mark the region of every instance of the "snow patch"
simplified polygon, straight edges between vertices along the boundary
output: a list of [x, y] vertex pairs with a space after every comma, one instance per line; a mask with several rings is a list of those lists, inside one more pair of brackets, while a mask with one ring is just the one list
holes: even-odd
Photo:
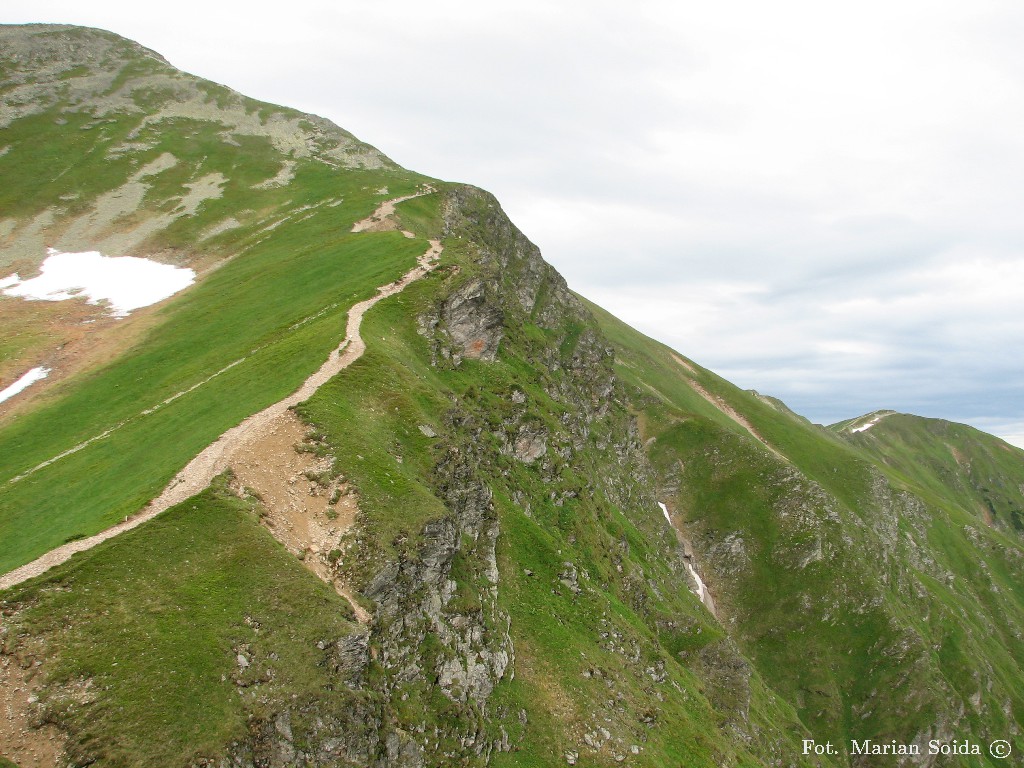
[[666, 505], [661, 502], [657, 502], [670, 526], [673, 525]]
[[[685, 566], [692, 577], [696, 585], [696, 589], [694, 593], [705, 606], [715, 615], [715, 610], [714, 603], [706, 586], [692, 562], [692, 557], [688, 554], [684, 559]], [[674, 528], [667, 506], [663, 503], [659, 501], [657, 503], [669, 525]]]
[[50, 369], [43, 367], [34, 367], [9, 386], [0, 392], [0, 402], [3, 402], [16, 395], [37, 381], [46, 378], [50, 372]]
[[857, 433], [867, 431], [882, 420], [886, 414], [878, 414], [870, 421], [857, 427], [850, 427], [849, 430], [852, 433]]
[[86, 295], [90, 304], [108, 303], [113, 317], [125, 317], [133, 310], [156, 303], [184, 289], [195, 281], [195, 271], [138, 257], [109, 257], [95, 251], [79, 253], [66, 253], [50, 248], [38, 277], [22, 281], [16, 273], [0, 281], [4, 295], [21, 297], [27, 300], [61, 301]]
[[688, 559], [684, 561], [688, 571], [696, 583], [697, 587], [695, 593], [703, 604], [710, 608], [709, 598], [709, 594], [705, 584], [697, 571]]

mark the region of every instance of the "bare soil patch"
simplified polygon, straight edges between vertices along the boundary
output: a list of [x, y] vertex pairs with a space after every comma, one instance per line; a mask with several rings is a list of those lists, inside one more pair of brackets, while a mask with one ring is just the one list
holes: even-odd
[[22, 768], [55, 768], [64, 749], [65, 738], [62, 732], [54, 726], [41, 724], [36, 721], [36, 676], [31, 675], [31, 670], [23, 669], [13, 655], [0, 655], [0, 755], [13, 761]]
[[[399, 225], [393, 216], [397, 204], [434, 191], [432, 187], [426, 186], [424, 191], [388, 200], [381, 203], [372, 215], [352, 225], [351, 233], [363, 232], [375, 232], [399, 230]], [[406, 237], [415, 237], [413, 233], [402, 231]]]
[[682, 358], [672, 352], [671, 356], [675, 362], [687, 370], [691, 373], [695, 374], [696, 372], [693, 366]]
[[263, 506], [262, 523], [287, 549], [301, 559], [306, 567], [348, 600], [360, 621], [367, 622], [372, 618], [356, 601], [347, 587], [336, 579], [335, 568], [343, 555], [343, 536], [353, 525], [358, 509], [357, 500], [349, 485], [340, 477], [331, 477], [334, 461], [332, 456], [317, 457], [306, 441], [308, 429], [292, 411], [286, 411], [263, 431], [249, 434], [235, 450], [231, 463], [235, 478], [235, 490], [241, 495], [255, 496]]
[[63, 302], [26, 301], [20, 298], [0, 297], [0, 324], [10, 336], [23, 344], [23, 352], [0, 364], [0, 382], [9, 383], [30, 368], [41, 365], [51, 369], [51, 375], [0, 406], [0, 419], [5, 419], [34, 407], [61, 380], [108, 363], [141, 340], [159, 321], [156, 310], [162, 303], [136, 310], [125, 318], [111, 318], [106, 307], [87, 304], [82, 298]]

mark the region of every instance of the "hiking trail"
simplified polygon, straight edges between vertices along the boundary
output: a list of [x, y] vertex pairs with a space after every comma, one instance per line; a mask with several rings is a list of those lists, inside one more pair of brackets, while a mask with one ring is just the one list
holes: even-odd
[[[89, 537], [69, 542], [0, 577], [0, 590], [6, 589], [43, 573], [53, 567], [67, 561], [72, 555], [89, 550], [102, 542], [135, 528], [206, 488], [214, 477], [228, 469], [240, 449], [273, 433], [292, 407], [310, 398], [323, 384], [349, 366], [364, 353], [366, 345], [359, 332], [363, 316], [376, 303], [401, 291], [408, 285], [424, 276], [435, 267], [443, 249], [439, 240], [429, 240], [430, 248], [419, 258], [416, 266], [396, 281], [378, 288], [376, 295], [352, 306], [348, 314], [345, 338], [318, 370], [308, 377], [294, 393], [252, 415], [224, 433], [196, 456], [176, 475], [160, 494], [136, 514], [113, 526]], [[378, 231], [387, 228], [398, 202], [433, 193], [434, 189], [428, 186], [423, 191], [383, 202], [371, 216], [353, 225], [351, 232]], [[336, 584], [338, 593], [353, 602]]]

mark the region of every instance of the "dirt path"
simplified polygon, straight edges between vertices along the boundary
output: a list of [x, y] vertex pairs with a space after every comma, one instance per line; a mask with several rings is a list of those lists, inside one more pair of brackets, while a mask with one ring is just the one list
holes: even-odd
[[[376, 296], [354, 305], [349, 311], [345, 339], [337, 349], [333, 350], [325, 363], [292, 394], [260, 411], [226, 432], [189, 462], [168, 485], [161, 494], [137, 514], [116, 525], [90, 537], [65, 544], [31, 562], [0, 577], [0, 590], [16, 585], [68, 560], [73, 554], [90, 549], [100, 543], [138, 526], [206, 488], [214, 477], [228, 468], [235, 453], [248, 440], [258, 439], [272, 431], [277, 420], [293, 406], [308, 399], [327, 381], [360, 357], [365, 350], [365, 343], [358, 333], [364, 314], [379, 301], [397, 293], [426, 274], [435, 266], [443, 248], [438, 240], [431, 240], [429, 248], [420, 258], [416, 267], [394, 282], [379, 288]], [[383, 203], [371, 219], [380, 215], [391, 217], [396, 203], [433, 191], [429, 188], [423, 192]], [[352, 231], [369, 231], [365, 228], [356, 229], [368, 219], [355, 225]]]
[[[396, 206], [400, 203], [435, 191], [433, 187], [426, 185], [423, 191], [385, 201], [380, 204], [373, 214], [366, 218], [355, 223], [351, 230], [354, 233], [398, 230], [399, 226], [393, 217]], [[416, 235], [403, 230], [403, 234], [410, 238]]]
[[[771, 445], [766, 440], [747, 419], [730, 406], [722, 399], [712, 394], [690, 377], [687, 383], [696, 393], [746, 431], [773, 454], [786, 463], [791, 463], [788, 458]], [[673, 354], [673, 360], [692, 373], [695, 373], [694, 368], [678, 356]]]

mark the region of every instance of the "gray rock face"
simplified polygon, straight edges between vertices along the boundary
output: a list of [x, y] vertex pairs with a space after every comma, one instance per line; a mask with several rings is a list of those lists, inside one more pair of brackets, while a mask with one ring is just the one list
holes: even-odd
[[488, 300], [483, 281], [474, 280], [456, 291], [445, 300], [441, 312], [442, 326], [450, 338], [451, 342], [462, 358], [491, 361], [495, 359], [502, 336], [502, 313], [493, 301]]
[[417, 763], [416, 746], [404, 735], [387, 729], [383, 710], [363, 697], [350, 696], [341, 702], [325, 699], [300, 703], [276, 714], [250, 719], [246, 738], [230, 746], [226, 757], [217, 761], [201, 760], [194, 765], [209, 768], [291, 768], [296, 765], [311, 766], [361, 765], [371, 768], [422, 767], [422, 758]]
[[574, 594], [580, 594], [582, 590], [579, 585], [579, 576], [576, 566], [571, 562], [565, 562], [563, 571], [559, 575], [559, 579], [560, 583], [570, 590]]
[[[415, 649], [429, 634], [443, 645], [446, 652], [437, 660], [435, 670], [439, 686], [450, 698], [485, 704], [495, 682], [503, 677], [512, 656], [507, 617], [496, 608], [497, 573], [495, 547], [498, 535], [498, 526], [489, 489], [473, 479], [473, 460], [452, 455], [440, 467], [449, 484], [442, 488], [451, 516], [428, 523], [423, 530], [422, 542], [415, 555], [383, 569], [366, 589], [366, 595], [377, 602], [385, 643], [382, 660], [396, 671], [398, 677], [417, 676], [420, 663]], [[491, 586], [482, 597], [483, 607], [468, 614], [458, 611], [451, 605], [456, 594], [466, 587], [453, 581], [450, 574], [456, 557], [462, 558], [462, 567], [480, 572]]]
[[398, 768], [420, 768], [424, 765], [422, 751], [415, 742], [406, 734], [394, 731], [389, 734], [385, 744], [386, 748], [386, 764]]
[[513, 444], [510, 448], [510, 452], [519, 460], [525, 463], [530, 464], [545, 454], [547, 450], [547, 433], [544, 429], [524, 425], [520, 429]]
[[365, 673], [370, 661], [369, 642], [370, 636], [368, 631], [357, 631], [337, 641], [335, 645], [337, 656], [335, 671], [339, 673], [350, 688], [357, 689], [363, 685]]
[[[563, 277], [543, 260], [539, 250], [507, 218], [492, 195], [475, 188], [464, 185], [451, 191], [445, 203], [445, 234], [471, 240], [476, 248], [479, 271], [467, 278], [456, 278], [452, 288], [436, 307], [419, 318], [420, 332], [432, 338], [437, 357], [458, 363], [467, 358], [494, 360], [501, 342], [508, 330], [525, 322], [547, 329], [560, 329], [575, 321], [585, 325], [590, 316], [580, 302], [569, 290]], [[588, 328], [576, 342], [568, 361], [570, 366], [580, 367], [609, 358], [611, 353]], [[542, 362], [556, 371], [565, 364], [559, 357], [559, 344], [552, 344], [546, 351], [549, 356]]]
[[[424, 526], [418, 547], [380, 571], [363, 592], [377, 604], [375, 633], [380, 649], [378, 662], [385, 672], [382, 691], [389, 696], [398, 695], [398, 688], [409, 683], [434, 685], [465, 712], [465, 717], [445, 722], [442, 737], [465, 745], [465, 752], [486, 758], [498, 743], [507, 745], [507, 739], [477, 733], [477, 724], [487, 721], [489, 699], [497, 683], [511, 673], [514, 656], [508, 616], [497, 607], [498, 572], [495, 548], [499, 532], [491, 491], [477, 478], [478, 458], [452, 449], [437, 466], [437, 492], [451, 514]], [[460, 582], [454, 571], [460, 572], [480, 575]], [[412, 734], [409, 739], [419, 740], [419, 734]], [[397, 754], [389, 746], [388, 755]]]
[[451, 191], [445, 211], [445, 235], [468, 235], [479, 248], [479, 263], [491, 273], [489, 283], [502, 286], [501, 295], [508, 307], [528, 316], [538, 311], [538, 299], [545, 290], [553, 288], [558, 295], [555, 302], [568, 296], [572, 304], [579, 304], [567, 289], [564, 279], [543, 260], [537, 247], [532, 243], [512, 224], [492, 195], [472, 187], [464, 186]]

